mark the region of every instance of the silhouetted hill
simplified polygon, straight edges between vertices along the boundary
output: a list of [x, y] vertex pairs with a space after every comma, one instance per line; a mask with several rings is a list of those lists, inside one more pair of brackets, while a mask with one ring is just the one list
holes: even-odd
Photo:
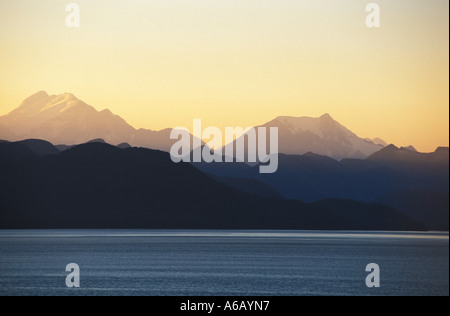
[[449, 155], [449, 147], [438, 147], [435, 152], [437, 154], [442, 155], [446, 156], [444, 155]]
[[398, 210], [409, 217], [425, 224], [430, 230], [447, 231], [449, 230], [449, 195], [435, 192], [419, 191], [396, 191], [388, 194], [377, 199], [376, 203], [390, 206]]
[[[233, 189], [212, 179], [187, 163], [173, 164], [168, 153], [140, 148], [121, 149], [103, 143], [94, 143], [79, 145], [56, 155], [38, 156], [21, 144], [0, 143], [0, 228], [156, 228], [248, 229], [362, 229], [337, 212], [297, 201], [272, 198], [263, 198]], [[421, 230], [422, 225], [411, 227], [409, 219], [399, 224], [396, 212], [392, 212], [394, 221], [398, 226], [389, 223], [389, 228], [401, 230], [406, 229]], [[375, 211], [366, 214], [374, 218], [364, 221], [376, 223], [370, 229], [383, 230], [387, 228]], [[12, 156], [21, 159], [6, 159]]]
[[402, 229], [407, 231], [412, 230], [418, 225], [417, 222], [407, 217], [401, 213], [389, 207], [380, 205], [357, 202], [349, 200], [336, 200], [329, 199], [313, 203], [315, 205], [340, 215], [339, 216], [344, 216], [353, 230], [373, 230], [373, 228], [382, 226], [386, 228], [386, 230], [396, 230], [396, 227], [402, 226]]
[[[61, 152], [72, 148], [76, 146], [76, 145], [69, 146], [67, 145], [56, 145], [55, 147]], [[132, 146], [127, 143], [122, 143], [116, 146], [117, 147], [121, 149], [131, 148]], [[102, 143], [106, 144], [106, 142], [102, 139], [95, 139], [88, 142], [86, 143]]]
[[17, 143], [22, 144], [29, 148], [30, 150], [39, 155], [42, 156], [54, 154], [59, 154], [60, 151], [54, 146], [50, 143], [46, 141], [35, 139], [27, 139], [29, 140], [25, 140], [17, 142]]
[[371, 202], [384, 195], [397, 190], [422, 190], [446, 193], [449, 188], [449, 172], [448, 149], [440, 149], [434, 153], [426, 154], [415, 153], [408, 150], [400, 150], [392, 145], [378, 153], [364, 160], [358, 159], [346, 159], [339, 161], [327, 157], [309, 153], [304, 155], [279, 155], [279, 167], [276, 173], [263, 175], [259, 174], [257, 166], [253, 167], [243, 164], [195, 164], [196, 167], [203, 171], [220, 176], [259, 179], [276, 190], [285, 198], [294, 199], [310, 202], [329, 198], [357, 200]]
[[56, 148], [61, 152], [69, 149], [75, 146], [63, 145], [55, 145]]
[[267, 198], [281, 198], [281, 195], [274, 189], [261, 181], [255, 179], [241, 178], [222, 177], [213, 175], [209, 175], [212, 179], [216, 181], [224, 184], [232, 188], [236, 189], [240, 191]]
[[402, 147], [399, 149], [404, 149], [414, 152], [418, 152], [415, 148], [415, 147], [411, 145], [406, 147]]
[[434, 160], [439, 161], [437, 162], [447, 163], [448, 165], [449, 159], [449, 147], [438, 147], [434, 153]]
[[35, 157], [38, 155], [26, 146], [26, 145], [18, 143], [5, 142], [0, 144], [0, 167], [3, 163], [3, 168], [7, 167], [6, 162], [10, 162], [21, 163], [25, 159]]
[[306, 202], [310, 202], [330, 198], [354, 199], [356, 200], [371, 201], [379, 196], [379, 190], [384, 192], [384, 187], [379, 185], [385, 182], [392, 182], [392, 178], [385, 170], [362, 160], [353, 160], [350, 166], [327, 157], [309, 153], [304, 155], [279, 155], [279, 166], [276, 173], [263, 175], [259, 174], [258, 166], [250, 167], [244, 164], [195, 164], [200, 170], [220, 176], [257, 179], [272, 187], [281, 194], [284, 198], [301, 200]]
[[422, 168], [427, 167], [433, 167], [437, 165], [449, 165], [449, 153], [448, 148], [441, 147], [432, 153], [421, 153], [405, 148], [398, 148], [394, 145], [390, 145], [367, 158], [367, 161], [369, 161], [391, 167], [412, 168], [419, 166]]
[[122, 143], [116, 146], [121, 149], [131, 148], [132, 146], [130, 144], [126, 143]]
[[87, 142], [85, 143], [101, 143], [106, 144], [106, 141], [104, 139], [98, 138], [96, 139], [94, 139]]

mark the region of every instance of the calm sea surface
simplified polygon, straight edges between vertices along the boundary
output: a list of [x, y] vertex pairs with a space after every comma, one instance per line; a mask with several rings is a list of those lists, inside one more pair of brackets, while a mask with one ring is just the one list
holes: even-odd
[[[2, 230], [0, 234], [0, 295], [186, 295], [193, 296], [228, 295], [232, 296], [325, 295], [449, 295], [449, 233], [333, 232], [262, 231], [214, 231], [122, 230]], [[377, 263], [381, 270], [381, 288], [368, 289], [365, 284], [367, 273], [365, 269], [368, 263]], [[65, 284], [67, 273], [65, 269], [68, 263], [76, 263], [80, 266], [81, 287], [77, 289], [68, 289]]]

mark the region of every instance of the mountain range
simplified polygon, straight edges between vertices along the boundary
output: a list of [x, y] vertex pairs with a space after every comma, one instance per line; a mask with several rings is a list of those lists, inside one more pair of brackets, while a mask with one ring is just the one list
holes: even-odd
[[[227, 163], [172, 163], [168, 152], [174, 141], [169, 139], [170, 129], [160, 131], [136, 130], [121, 118], [107, 110], [100, 112], [68, 93], [55, 96], [40, 92], [25, 100], [18, 108], [0, 119], [0, 228], [222, 228], [299, 229], [448, 230], [449, 178], [449, 147], [441, 147], [432, 153], [418, 153], [413, 146], [399, 148], [380, 139], [362, 139], [326, 114], [318, 118], [279, 117], [261, 126], [279, 128], [279, 166], [276, 174], [259, 174], [259, 163], [249, 165], [243, 162]], [[70, 221], [70, 214], [76, 214], [76, 220]]]
[[339, 160], [346, 158], [365, 158], [378, 151], [383, 148], [384, 141], [377, 139], [378, 144], [359, 137], [348, 129], [333, 119], [328, 113], [318, 118], [304, 117], [279, 117], [270, 122], [266, 123], [261, 127], [278, 127], [279, 141], [279, 152], [284, 154], [295, 155], [302, 155], [309, 152]]
[[[223, 164], [217, 163], [194, 163], [196, 167], [205, 173], [221, 177], [240, 179], [253, 179], [261, 181], [275, 190], [284, 198], [310, 202], [331, 198], [336, 199], [344, 199], [388, 205], [417, 220], [427, 224], [430, 229], [437, 230], [448, 230], [449, 154], [449, 148], [438, 148], [435, 152], [425, 154], [389, 145], [365, 159], [345, 159], [338, 161], [329, 157], [310, 153], [302, 155], [279, 155], [279, 167], [276, 173], [265, 175], [258, 174], [258, 166], [249, 166], [244, 163]], [[430, 197], [439, 197], [434, 200]]]
[[76, 146], [56, 154], [43, 154], [42, 149], [49, 146], [47, 142], [33, 140], [25, 142], [0, 142], [0, 228], [81, 228], [212, 229], [264, 229], [351, 230], [425, 230], [426, 226], [387, 206], [344, 200], [331, 199], [313, 204], [273, 197], [263, 197], [234, 188], [206, 175], [189, 163], [173, 164], [168, 153], [142, 148], [120, 148], [99, 142], [88, 143]]
[[93, 139], [103, 139], [107, 142], [113, 144], [128, 143], [137, 146], [161, 150], [168, 152], [174, 142], [170, 138], [171, 129], [166, 129], [159, 131], [155, 131], [144, 129], [135, 129], [120, 117], [108, 110], [98, 111], [93, 107], [76, 98], [73, 94], [67, 93], [59, 95], [49, 95], [45, 92], [41, 91], [24, 100], [20, 106], [8, 114], [0, 117], [0, 138], [11, 141], [27, 139], [44, 139], [54, 144], [61, 145], [74, 145], [84, 143]]
[[194, 163], [196, 167], [205, 172], [211, 174], [236, 178], [255, 178], [268, 183], [280, 192], [286, 198], [292, 198], [307, 201], [312, 201], [329, 197], [342, 197], [368, 201], [396, 189], [426, 189], [443, 193], [448, 192], [449, 149], [441, 147], [432, 153], [423, 154], [390, 145], [365, 159], [345, 159], [338, 161], [326, 156], [309, 153], [302, 155], [279, 155], [279, 168], [276, 173], [268, 175], [260, 175], [256, 166], [250, 166], [244, 163], [225, 164], [211, 163]]
[[[111, 144], [127, 143], [133, 146], [144, 147], [168, 152], [175, 141], [170, 139], [170, 129], [155, 131], [143, 129], [135, 129], [119, 116], [115, 115], [108, 110], [98, 111], [93, 107], [76, 98], [73, 94], [49, 95], [45, 92], [41, 91], [24, 100], [20, 106], [8, 114], [0, 117], [0, 138], [11, 141], [17, 141], [27, 139], [44, 139], [56, 145], [72, 145], [81, 144], [93, 139], [100, 138]], [[279, 149], [280, 153], [301, 155], [310, 152], [331, 157], [338, 160], [345, 158], [365, 158], [384, 147], [385, 142], [381, 139], [367, 140], [359, 137], [326, 114], [319, 118], [303, 117], [279, 117], [261, 126], [279, 128]]]

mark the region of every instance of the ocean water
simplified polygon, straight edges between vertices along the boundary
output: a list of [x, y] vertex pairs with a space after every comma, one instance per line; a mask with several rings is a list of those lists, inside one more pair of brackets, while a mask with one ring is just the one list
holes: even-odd
[[[207, 296], [292, 296], [315, 295], [449, 295], [449, 233], [335, 232], [263, 231], [194, 231], [143, 230], [4, 230], [0, 232], [0, 295], [96, 295]], [[65, 282], [68, 273], [65, 269], [68, 263], [77, 263], [80, 267], [81, 288], [67, 288]], [[365, 269], [370, 262], [380, 265], [381, 288], [367, 288], [365, 281], [368, 274]]]

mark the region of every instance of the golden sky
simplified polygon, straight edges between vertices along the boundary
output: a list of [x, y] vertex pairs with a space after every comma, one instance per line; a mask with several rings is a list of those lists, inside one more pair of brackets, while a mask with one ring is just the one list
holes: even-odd
[[23, 99], [40, 90], [53, 94], [70, 92], [99, 110], [107, 108], [126, 119], [132, 126], [157, 130], [168, 127], [183, 126], [192, 129], [192, 118], [202, 118], [204, 126], [250, 126], [262, 124], [280, 115], [297, 116], [319, 116], [327, 112], [361, 137], [380, 137], [399, 146], [412, 145], [423, 151], [433, 151], [438, 146], [449, 145], [449, 0], [373, 0], [381, 6], [381, 29], [368, 29], [365, 24], [365, 5], [372, 1], [345, 0], [75, 0], [81, 7], [81, 28], [70, 29], [65, 26], [67, 0], [0, 0], [0, 115], [6, 114], [20, 104]]

